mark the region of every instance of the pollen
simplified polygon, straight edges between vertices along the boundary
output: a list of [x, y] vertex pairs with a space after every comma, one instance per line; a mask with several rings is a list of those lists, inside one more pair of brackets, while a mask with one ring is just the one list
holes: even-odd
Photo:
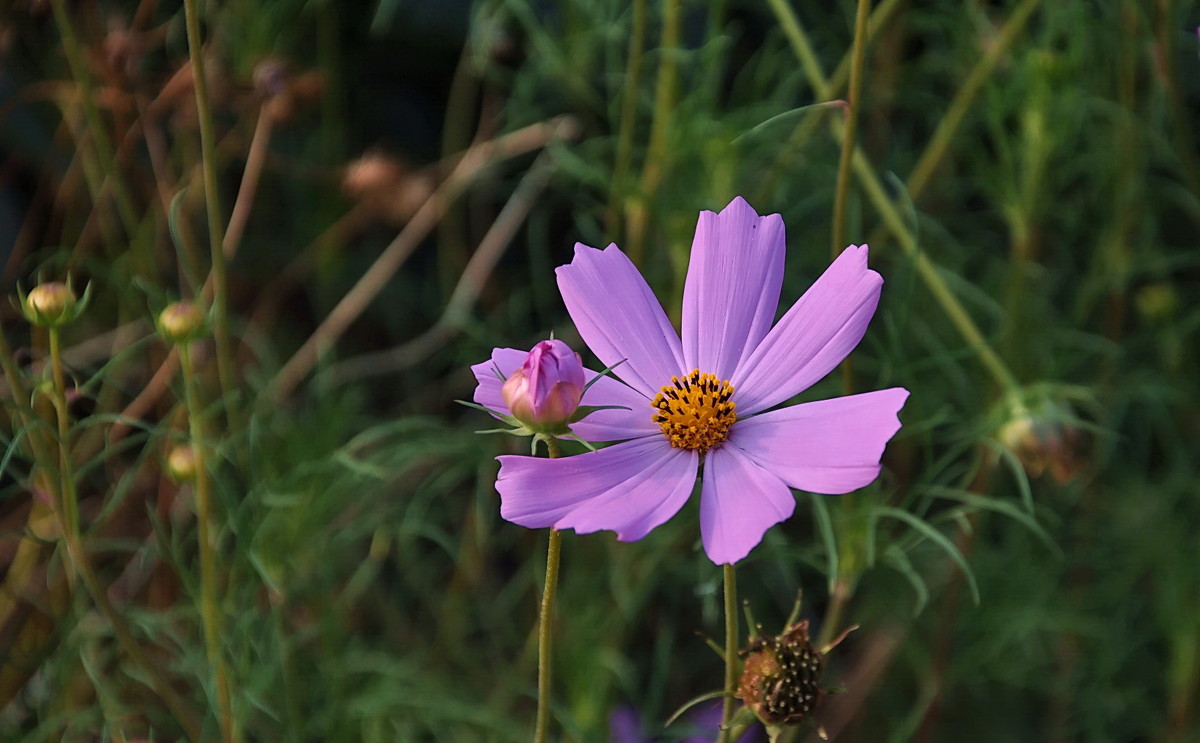
[[683, 378], [672, 377], [670, 384], [664, 386], [651, 403], [655, 410], [653, 421], [659, 424], [672, 447], [699, 451], [703, 453], [723, 443], [728, 437], [730, 429], [737, 418], [735, 410], [736, 404], [730, 400], [735, 388], [726, 380], [719, 380], [715, 375], [701, 372], [696, 369]]

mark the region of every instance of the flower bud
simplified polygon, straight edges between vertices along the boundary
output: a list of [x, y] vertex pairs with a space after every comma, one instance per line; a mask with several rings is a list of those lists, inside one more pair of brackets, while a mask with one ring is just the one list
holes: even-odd
[[61, 282], [48, 282], [33, 288], [24, 299], [23, 307], [25, 315], [29, 321], [37, 325], [50, 326], [62, 325], [73, 319], [73, 311], [76, 307], [77, 297], [68, 284]]
[[205, 328], [205, 316], [203, 310], [196, 304], [186, 301], [180, 301], [167, 306], [160, 314], [158, 318], [158, 329], [163, 338], [170, 343], [175, 344], [188, 342], [197, 338], [202, 335]]
[[179, 444], [171, 448], [166, 457], [167, 473], [170, 478], [177, 483], [190, 482], [196, 475], [196, 457], [194, 449], [188, 444]]
[[1078, 428], [1067, 422], [1062, 413], [1051, 415], [1044, 412], [1040, 415], [1024, 414], [1014, 418], [1001, 427], [997, 434], [998, 441], [1012, 452], [1030, 477], [1039, 477], [1047, 472], [1061, 485], [1071, 481], [1083, 466], [1084, 437]]
[[513, 416], [533, 430], [547, 433], [563, 431], [579, 405], [585, 383], [581, 358], [560, 340], [547, 340], [539, 343], [530, 351], [522, 367], [511, 374], [502, 387], [501, 394]]

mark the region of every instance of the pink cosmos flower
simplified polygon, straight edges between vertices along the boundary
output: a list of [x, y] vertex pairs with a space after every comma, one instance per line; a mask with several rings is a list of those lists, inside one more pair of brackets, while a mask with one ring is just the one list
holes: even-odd
[[[681, 339], [636, 267], [614, 244], [602, 251], [577, 243], [572, 263], [557, 268], [558, 284], [569, 313], [588, 348], [621, 380], [603, 376], [583, 396], [582, 404], [624, 406], [596, 412], [570, 427], [587, 440], [623, 442], [596, 451], [559, 459], [501, 455], [498, 482], [502, 517], [523, 527], [573, 529], [580, 534], [612, 529], [624, 541], [638, 540], [678, 512], [691, 494], [703, 459], [700, 512], [702, 542], [707, 555], [715, 564], [731, 564], [745, 557], [769, 528], [791, 516], [796, 502], [790, 489], [837, 495], [866, 486], [878, 476], [884, 446], [900, 427], [897, 415], [909, 392], [899, 387], [770, 410], [817, 382], [840, 363], [861, 340], [878, 303], [883, 278], [867, 267], [867, 246], [849, 246], [773, 327], [783, 276], [785, 246], [781, 215], [760, 216], [738, 196], [721, 213], [700, 212], [684, 291]], [[525, 358], [515, 349], [495, 349], [491, 361], [476, 365], [476, 403], [504, 412], [496, 368], [508, 376]]]

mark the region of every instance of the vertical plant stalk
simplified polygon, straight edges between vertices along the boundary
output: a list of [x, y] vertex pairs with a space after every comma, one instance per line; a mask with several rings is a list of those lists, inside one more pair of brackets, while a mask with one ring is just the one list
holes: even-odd
[[[852, 549], [847, 549], [838, 559], [839, 570], [829, 581], [829, 603], [821, 622], [821, 629], [817, 642], [817, 647], [825, 647], [832, 641], [836, 633], [843, 623], [846, 610], [854, 594], [860, 570], [857, 565], [856, 552]], [[841, 543], [851, 541], [852, 536], [843, 531]], [[850, 511], [853, 501], [843, 504], [846, 511]]]
[[188, 412], [190, 438], [195, 457], [195, 475], [194, 486], [197, 514], [200, 569], [200, 586], [201, 620], [208, 662], [214, 677], [218, 716], [223, 742], [231, 743], [239, 738], [233, 719], [229, 676], [221, 645], [221, 617], [218, 600], [215, 538], [212, 529], [211, 483], [206, 466], [207, 446], [204, 432], [202, 403], [189, 342], [185, 341], [177, 345], [185, 388], [185, 402]]
[[1000, 61], [1007, 58], [1014, 42], [1021, 37], [1026, 25], [1041, 0], [1024, 0], [1010, 15], [999, 33], [989, 46], [987, 52], [972, 69], [941, 118], [930, 140], [907, 179], [906, 185], [911, 201], [917, 201], [945, 156], [967, 113], [982, 89], [984, 84], [992, 75]]
[[[757, 192], [764, 199], [774, 192], [781, 178], [794, 168], [802, 148], [816, 131], [822, 120], [822, 116], [809, 116], [802, 119], [789, 138], [780, 148], [780, 154], [762, 179]], [[907, 0], [883, 0], [872, 12], [867, 24], [866, 45], [870, 44], [882, 28], [886, 27], [895, 11], [903, 4], [907, 4]], [[829, 80], [825, 90], [821, 91], [821, 100], [828, 101], [841, 92], [847, 83], [853, 51], [852, 47], [841, 60]], [[783, 17], [776, 11], [777, 16], [784, 24]], [[769, 0], [772, 4], [778, 0]]]
[[1175, 4], [1173, 0], [1157, 0], [1157, 22], [1155, 26], [1155, 37], [1154, 52], [1158, 80], [1166, 96], [1177, 142], [1173, 152], [1179, 157], [1181, 174], [1194, 195], [1200, 192], [1200, 159], [1196, 154], [1196, 145], [1191, 126], [1192, 115], [1189, 109], [1176, 72], [1175, 40], [1179, 32], [1180, 19], [1176, 18]]
[[634, 0], [632, 11], [632, 25], [623, 84], [621, 107], [613, 171], [609, 197], [609, 235], [616, 240], [622, 228], [622, 212], [621, 204], [628, 192], [626, 181], [631, 163], [637, 115], [639, 88], [646, 29], [646, 0]]
[[[1017, 391], [1018, 384], [1015, 377], [988, 343], [970, 316], [941, 276], [936, 265], [922, 252], [915, 236], [897, 209], [870, 163], [859, 148], [855, 148], [852, 165], [868, 198], [879, 212], [884, 223], [894, 235], [907, 256], [913, 263], [918, 275], [969, 346], [975, 350], [986, 370], [991, 374], [1002, 390], [1011, 395]], [[810, 42], [793, 10], [782, 0], [769, 0], [787, 37], [819, 97], [825, 97], [831, 86], [820, 67]], [[1020, 27], [1027, 18], [1023, 13], [1032, 11], [1041, 0], [1026, 0], [1013, 13], [1007, 26]]]
[[851, 61], [849, 87], [847, 96], [848, 106], [845, 110], [845, 118], [836, 187], [832, 223], [832, 257], [836, 258], [845, 246], [846, 218], [845, 213], [850, 181], [852, 159], [855, 147], [860, 104], [870, 0], [858, 0], [857, 5]]
[[[64, 52], [72, 74], [81, 90], [81, 104], [94, 147], [112, 193], [122, 225], [130, 239], [137, 233], [138, 221], [132, 198], [117, 169], [114, 149], [93, 98], [90, 72], [85, 51], [75, 35], [64, 0], [52, 0], [52, 11], [62, 39]], [[100, 194], [98, 190], [93, 196], [99, 209]]]
[[735, 568], [733, 564], [724, 564], [723, 569], [725, 627], [725, 675], [721, 730], [721, 743], [729, 743], [733, 742], [733, 721], [735, 702], [735, 694], [738, 682], [738, 633], [737, 593]]
[[634, 263], [640, 263], [644, 257], [647, 205], [653, 199], [667, 167], [668, 151], [667, 142], [673, 113], [677, 100], [679, 52], [681, 33], [681, 0], [663, 0], [662, 21], [663, 25], [660, 39], [659, 58], [652, 125], [645, 161], [643, 165], [639, 206], [635, 212], [627, 215], [629, 254]]
[[[552, 652], [554, 605], [556, 596], [561, 554], [561, 533], [558, 529], [551, 527], [549, 536], [545, 580], [538, 620], [538, 694], [534, 743], [545, 743], [548, 739], [550, 712], [550, 695], [552, 676]], [[546, 437], [549, 458], [558, 458], [560, 454], [558, 440], [553, 437]]]
[[[227, 317], [227, 273], [216, 170], [215, 137], [201, 42], [198, 13], [195, 0], [184, 0], [188, 44], [193, 76], [201, 143], [201, 156], [208, 228], [210, 243], [212, 290], [211, 308], [218, 372], [223, 397], [228, 398], [234, 388], [231, 353]], [[230, 416], [234, 407], [227, 406]]]
[[202, 743], [201, 727], [163, 674], [158, 664], [153, 662], [134, 638], [127, 624], [111, 602], [91, 563], [84, 548], [78, 516], [78, 502], [69, 447], [70, 426], [61, 350], [60, 330], [56, 327], [49, 327], [50, 360], [54, 392], [53, 406], [56, 410], [59, 454], [59, 484], [55, 509], [70, 563], [83, 581], [86, 588], [112, 628], [122, 649], [150, 678], [150, 686], [163, 701], [191, 740]]
[[[859, 118], [864, 60], [867, 43], [867, 24], [870, 8], [870, 0], [858, 0], [857, 4], [850, 70], [849, 86], [847, 95], [848, 105], [846, 109], [836, 186], [831, 228], [831, 257], [835, 259], [846, 245], [846, 207], [851, 177], [851, 167], [856, 145], [857, 126]], [[848, 356], [840, 365], [844, 391], [848, 395], [854, 393], [852, 359]]]
[[[69, 447], [70, 429], [64, 370], [61, 355], [61, 335], [58, 327], [49, 327], [49, 346], [54, 393], [53, 406], [56, 412], [59, 479], [57, 504], [68, 548], [81, 539], [79, 521], [77, 496]], [[68, 577], [72, 584], [75, 576], [69, 573]], [[66, 538], [69, 531], [71, 538]]]

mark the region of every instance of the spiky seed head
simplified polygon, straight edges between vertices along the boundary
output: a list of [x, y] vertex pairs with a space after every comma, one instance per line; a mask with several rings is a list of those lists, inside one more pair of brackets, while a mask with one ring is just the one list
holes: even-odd
[[820, 684], [824, 661], [822, 654], [812, 646], [808, 634], [808, 621], [804, 620], [791, 626], [781, 635], [773, 637], [755, 637], [742, 653], [745, 658], [742, 675], [735, 695], [765, 724], [777, 726], [800, 723], [811, 716], [823, 693]]

